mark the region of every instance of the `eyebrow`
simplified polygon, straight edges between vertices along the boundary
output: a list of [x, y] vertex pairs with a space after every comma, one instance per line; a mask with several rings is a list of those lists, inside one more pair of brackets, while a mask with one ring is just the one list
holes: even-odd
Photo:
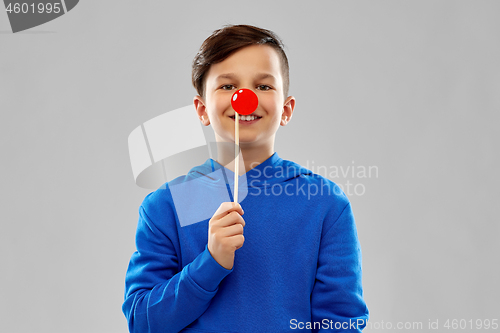
[[[227, 74], [222, 74], [217, 77], [216, 80], [217, 81], [221, 79], [236, 79], [237, 77], [238, 76], [233, 73], [225, 73]], [[254, 78], [260, 80], [268, 78], [270, 78], [274, 80], [276, 80], [276, 78], [272, 75], [268, 73], [261, 73], [257, 75]]]

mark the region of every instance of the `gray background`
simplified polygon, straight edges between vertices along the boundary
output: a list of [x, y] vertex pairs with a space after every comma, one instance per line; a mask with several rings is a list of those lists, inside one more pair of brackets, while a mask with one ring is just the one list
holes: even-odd
[[340, 184], [363, 184], [364, 195], [351, 195], [363, 253], [363, 279], [365, 296], [373, 323], [422, 322], [425, 333], [428, 321], [439, 320], [440, 331], [446, 319], [500, 319], [499, 223], [498, 133], [500, 102], [500, 26], [498, 1], [246, 1], [175, 1], [82, 1], [69, 14], [23, 33], [11, 34], [5, 11], [0, 13], [1, 208], [0, 258], [0, 332], [124, 332], [128, 329], [121, 308], [126, 267], [133, 251], [139, 204], [150, 191], [134, 185], [127, 147], [128, 134], [140, 124], [160, 114], [190, 104], [195, 93], [190, 84], [190, 63], [204, 39], [214, 30], [227, 23], [258, 25], [275, 31], [286, 43], [291, 69], [291, 93], [298, 101], [291, 123], [278, 131], [276, 149], [280, 156], [303, 165], [332, 167], [376, 166], [379, 174], [366, 178], [348, 176], [331, 179]]

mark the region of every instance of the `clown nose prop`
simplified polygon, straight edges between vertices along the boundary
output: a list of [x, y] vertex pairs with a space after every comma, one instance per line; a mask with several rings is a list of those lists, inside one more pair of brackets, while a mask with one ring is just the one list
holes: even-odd
[[235, 166], [234, 170], [235, 174], [234, 183], [234, 194], [233, 196], [235, 204], [238, 202], [238, 188], [239, 166], [239, 115], [248, 115], [252, 113], [257, 109], [258, 105], [258, 98], [256, 94], [251, 90], [247, 89], [239, 89], [232, 95], [231, 100], [231, 104], [235, 112]]
[[236, 113], [243, 115], [248, 115], [254, 112], [258, 105], [258, 98], [256, 94], [252, 90], [246, 89], [240, 89], [232, 95], [231, 104]]

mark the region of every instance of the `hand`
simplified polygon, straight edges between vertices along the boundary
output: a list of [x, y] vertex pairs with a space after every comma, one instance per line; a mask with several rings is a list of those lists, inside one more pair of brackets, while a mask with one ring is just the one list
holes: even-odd
[[229, 270], [233, 268], [235, 251], [243, 246], [244, 240], [243, 231], [245, 222], [241, 215], [245, 214], [244, 213], [240, 203], [228, 202], [223, 202], [219, 207], [209, 222], [208, 237], [208, 249], [214, 259], [223, 267]]

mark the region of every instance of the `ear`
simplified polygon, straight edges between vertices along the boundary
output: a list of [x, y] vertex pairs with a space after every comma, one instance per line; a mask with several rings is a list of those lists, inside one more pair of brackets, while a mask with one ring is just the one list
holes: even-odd
[[286, 100], [284, 104], [282, 113], [281, 118], [282, 118], [280, 124], [282, 126], [284, 126], [291, 120], [293, 112], [295, 105], [295, 99], [293, 96], [289, 96]]
[[210, 121], [207, 114], [206, 109], [205, 103], [202, 97], [198, 95], [196, 95], [193, 100], [194, 106], [196, 110], [198, 117], [201, 121], [204, 126], [206, 126], [210, 125]]

